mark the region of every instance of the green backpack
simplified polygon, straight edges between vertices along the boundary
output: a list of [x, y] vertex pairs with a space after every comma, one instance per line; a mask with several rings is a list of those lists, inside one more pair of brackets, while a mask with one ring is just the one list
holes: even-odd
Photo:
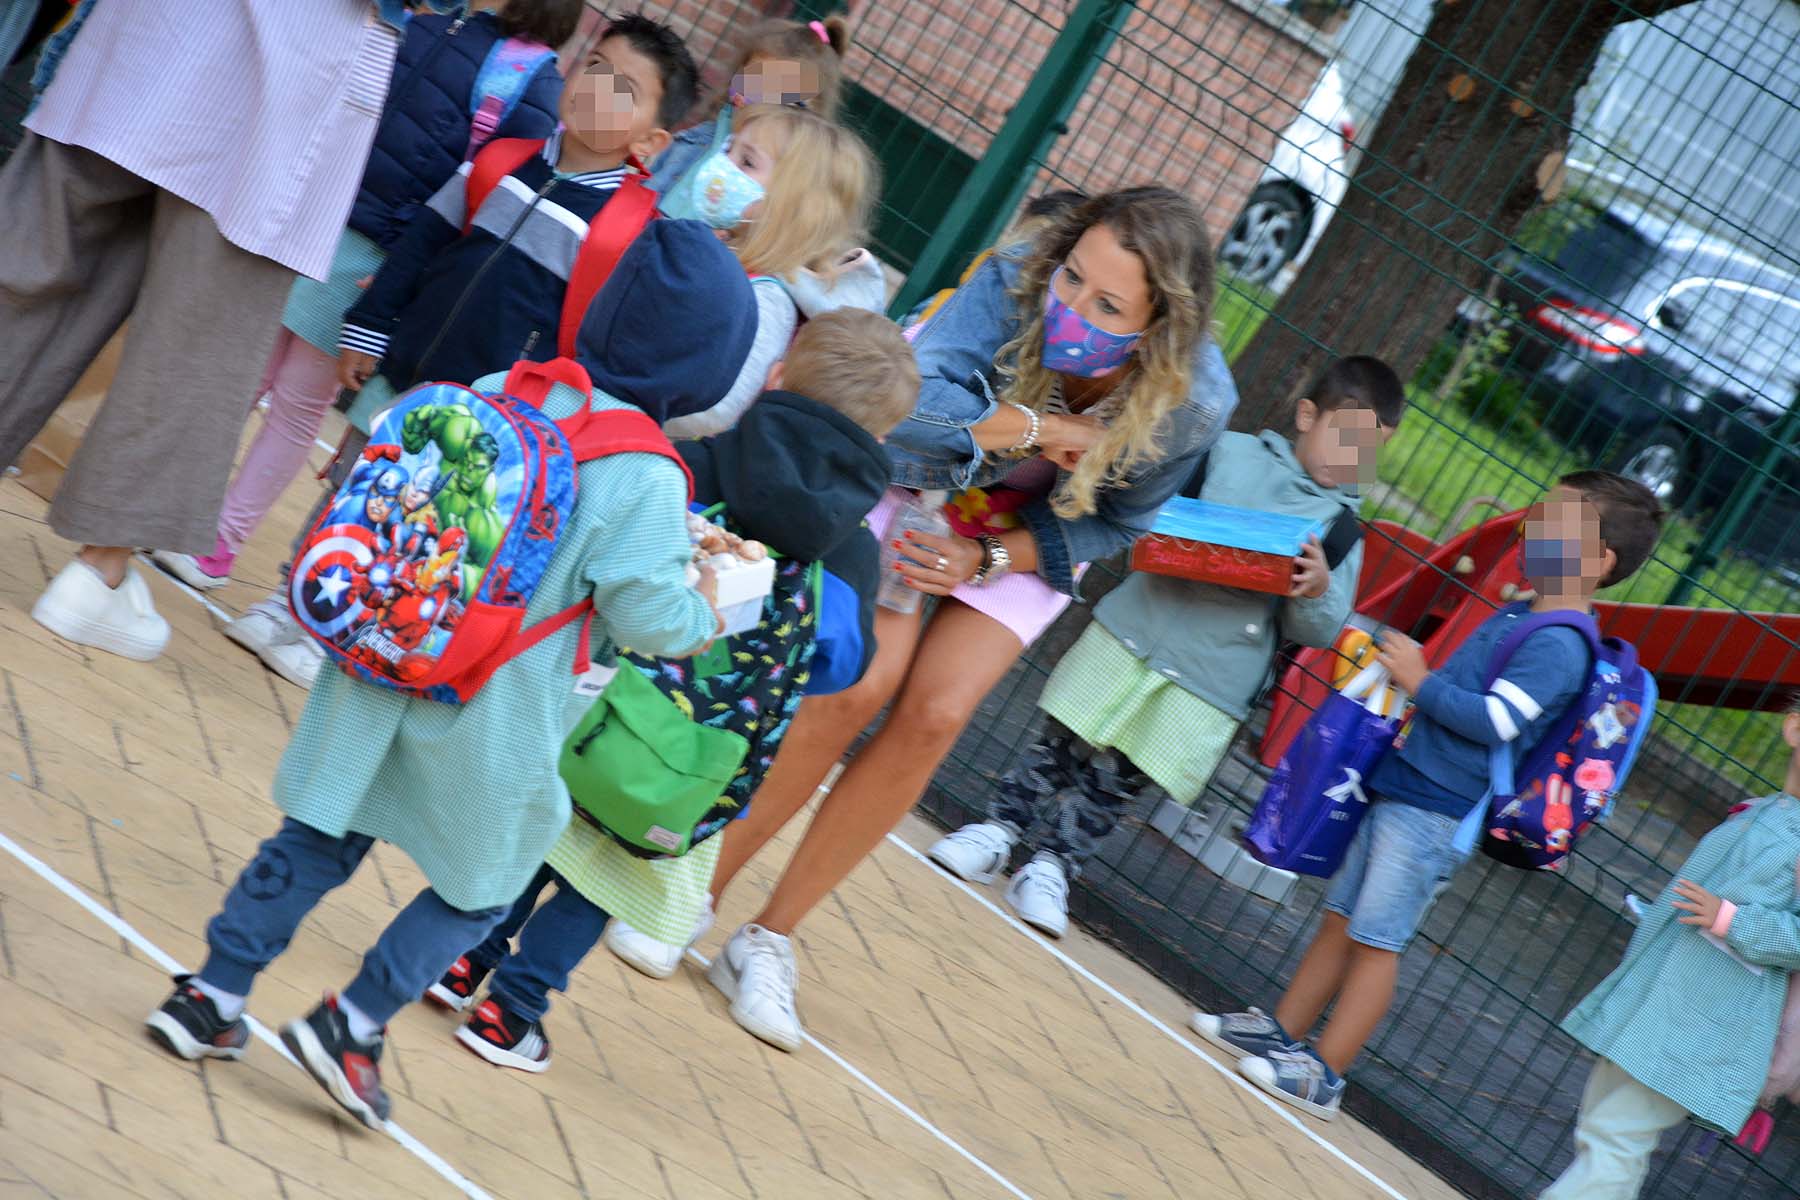
[[645, 675], [628, 664], [624, 664], [567, 739], [559, 759], [559, 771], [569, 790], [576, 813], [643, 857], [681, 856], [689, 852], [696, 827], [718, 802], [749, 752], [749, 742], [740, 734], [693, 721]]

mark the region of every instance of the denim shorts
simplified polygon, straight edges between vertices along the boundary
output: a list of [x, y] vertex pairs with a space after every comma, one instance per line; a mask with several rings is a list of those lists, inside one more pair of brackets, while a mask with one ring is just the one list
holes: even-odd
[[1350, 939], [1378, 949], [1402, 952], [1415, 935], [1430, 907], [1465, 860], [1452, 845], [1460, 822], [1455, 818], [1377, 797], [1368, 809], [1338, 873], [1331, 880], [1324, 907], [1348, 919]]

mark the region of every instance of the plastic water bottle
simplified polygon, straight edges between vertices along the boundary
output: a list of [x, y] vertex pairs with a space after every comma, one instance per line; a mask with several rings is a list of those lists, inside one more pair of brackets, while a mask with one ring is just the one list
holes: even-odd
[[[894, 566], [904, 555], [892, 544], [897, 540], [905, 544], [905, 533], [913, 532], [940, 537], [949, 536], [951, 529], [943, 510], [947, 495], [944, 490], [928, 490], [921, 493], [898, 514], [881, 546], [881, 577], [876, 603], [887, 609], [902, 613], [916, 612], [924, 594], [908, 584]], [[935, 558], [917, 551], [908, 558], [922, 565], [934, 564]]]

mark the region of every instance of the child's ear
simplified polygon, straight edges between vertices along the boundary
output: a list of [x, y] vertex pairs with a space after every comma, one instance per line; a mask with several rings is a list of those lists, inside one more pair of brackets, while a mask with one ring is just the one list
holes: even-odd
[[1800, 751], [1800, 713], [1788, 713], [1784, 718], [1782, 730], [1784, 739], [1791, 749]]
[[652, 160], [663, 152], [672, 143], [672, 134], [667, 130], [659, 127], [650, 130], [630, 145], [630, 153], [647, 166]]
[[765, 391], [775, 391], [781, 389], [784, 376], [784, 362], [779, 360], [770, 367], [765, 383]]
[[1295, 428], [1297, 433], [1304, 434], [1310, 431], [1319, 417], [1319, 411], [1317, 406], [1310, 398], [1301, 398], [1296, 405], [1294, 421]]

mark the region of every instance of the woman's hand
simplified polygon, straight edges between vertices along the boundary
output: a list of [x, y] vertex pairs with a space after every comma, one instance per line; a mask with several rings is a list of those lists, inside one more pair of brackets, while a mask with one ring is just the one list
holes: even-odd
[[1037, 445], [1042, 454], [1064, 470], [1072, 470], [1083, 455], [1097, 444], [1105, 431], [1105, 425], [1095, 418], [1081, 415], [1044, 414], [1041, 419]]
[[1381, 634], [1377, 656], [1378, 661], [1388, 669], [1395, 684], [1408, 694], [1416, 697], [1423, 682], [1431, 672], [1418, 643], [1395, 630], [1388, 629]]
[[984, 557], [984, 548], [978, 540], [951, 534], [942, 537], [908, 530], [904, 542], [896, 541], [894, 546], [903, 553], [894, 566], [912, 588], [929, 594], [946, 596], [957, 586], [971, 578], [980, 567]]
[[1318, 537], [1309, 536], [1301, 552], [1294, 560], [1291, 588], [1288, 594], [1292, 598], [1317, 598], [1324, 595], [1330, 583], [1330, 572]]
[[1679, 923], [1695, 926], [1708, 931], [1717, 920], [1721, 905], [1721, 899], [1703, 888], [1687, 880], [1677, 880], [1673, 890], [1682, 898], [1671, 901], [1671, 906], [1679, 911], [1691, 914], [1677, 918]]
[[353, 391], [360, 391], [375, 371], [379, 361], [374, 356], [355, 350], [345, 349], [340, 352], [337, 371], [338, 381], [343, 388]]

